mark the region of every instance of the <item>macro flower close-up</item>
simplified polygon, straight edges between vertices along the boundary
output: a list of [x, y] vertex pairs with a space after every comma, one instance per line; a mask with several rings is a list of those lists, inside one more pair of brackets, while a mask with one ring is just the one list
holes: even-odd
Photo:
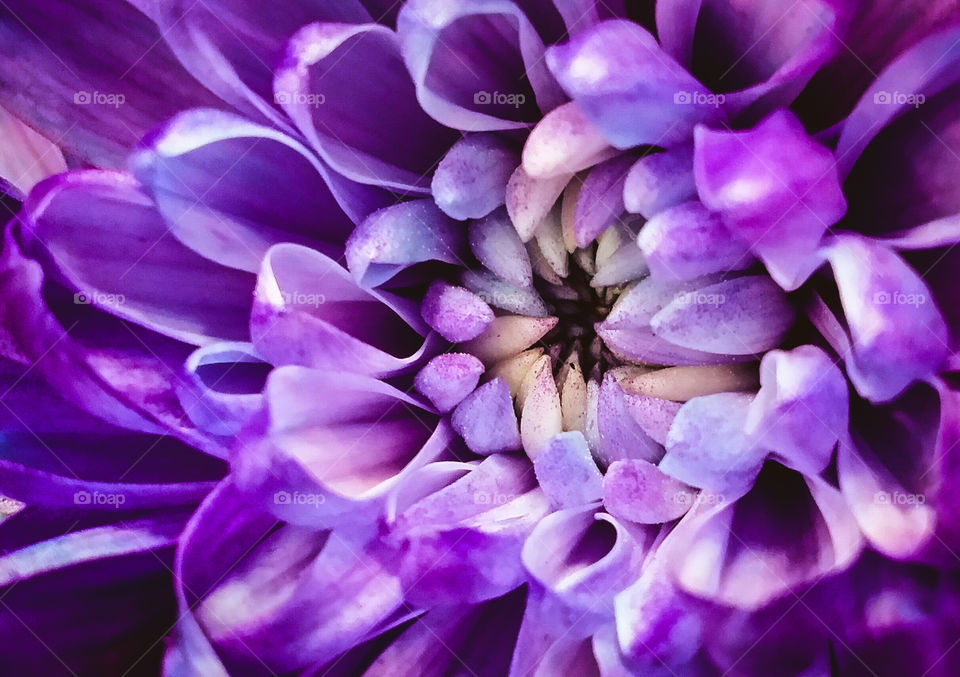
[[0, 676], [163, 677], [954, 677], [960, 666], [960, 3], [940, 0], [0, 0], [0, 386]]

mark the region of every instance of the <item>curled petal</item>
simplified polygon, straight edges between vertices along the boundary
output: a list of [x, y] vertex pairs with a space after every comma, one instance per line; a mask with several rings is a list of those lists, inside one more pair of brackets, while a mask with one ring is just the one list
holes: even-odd
[[191, 249], [218, 263], [255, 273], [269, 245], [281, 242], [296, 242], [317, 248], [337, 258], [342, 254], [345, 240], [359, 220], [386, 204], [387, 192], [356, 184], [331, 171], [296, 140], [274, 129], [252, 123], [242, 118], [215, 110], [192, 110], [179, 115], [160, 128], [153, 131], [130, 160], [133, 172], [153, 198], [173, 235]]
[[569, 42], [547, 50], [547, 65], [565, 90], [612, 145], [622, 149], [645, 144], [668, 146], [686, 139], [696, 123], [723, 120], [723, 112], [716, 106], [695, 103], [710, 96], [709, 91], [689, 74], [659, 46], [654, 37], [639, 25], [623, 20], [607, 20], [575, 34]]
[[[457, 138], [455, 132], [440, 125], [423, 111], [417, 103], [413, 83], [404, 67], [396, 34], [386, 27], [374, 24], [314, 23], [301, 28], [292, 38], [274, 80], [275, 97], [322, 158], [338, 171], [355, 181], [421, 193], [428, 192], [431, 174], [436, 163]], [[389, 117], [382, 114], [383, 110], [391, 110]]]
[[351, 272], [365, 287], [379, 286], [410, 266], [427, 261], [439, 261], [462, 266], [466, 251], [466, 241], [462, 226], [443, 213], [432, 200], [423, 199], [406, 202], [382, 209], [370, 215], [352, 233], [346, 243], [346, 261]]
[[846, 210], [846, 202], [840, 184], [834, 156], [831, 152], [808, 137], [800, 122], [788, 111], [773, 113], [751, 130], [742, 132], [714, 131], [700, 126], [695, 133], [694, 165], [698, 192], [703, 203], [710, 209], [721, 213], [727, 225], [766, 265], [771, 275], [780, 285], [789, 290], [796, 289], [821, 263], [817, 250], [824, 232], [841, 218]]
[[430, 342], [422, 337], [429, 332], [412, 303], [388, 293], [360, 287], [347, 270], [319, 252], [295, 244], [280, 244], [271, 248], [265, 257], [257, 284], [255, 301], [250, 323], [254, 346], [265, 359], [275, 365], [296, 364], [372, 374], [389, 374], [411, 369], [421, 360]]
[[859, 393], [873, 401], [888, 401], [904, 390], [911, 382], [924, 378], [937, 370], [949, 353], [947, 327], [925, 282], [896, 253], [884, 246], [853, 236], [844, 236], [837, 239], [827, 254], [833, 269], [852, 340], [852, 348], [846, 359], [849, 377]]
[[[478, 3], [461, 0], [413, 0], [404, 5], [398, 18], [398, 31], [405, 61], [415, 83], [419, 102], [433, 118], [453, 128], [470, 131], [487, 131], [520, 128], [537, 119], [541, 111], [548, 111], [561, 102], [562, 94], [543, 62], [544, 44], [528, 17], [517, 4], [508, 0], [488, 0]], [[531, 16], [543, 16], [541, 9]]]
[[437, 204], [444, 213], [458, 220], [479, 219], [503, 204], [506, 185], [519, 160], [517, 153], [503, 140], [494, 134], [475, 134], [466, 137], [454, 144], [438, 165], [431, 182], [431, 192]]
[[746, 424], [748, 432], [756, 439], [758, 444], [786, 459], [785, 463], [809, 474], [818, 474], [828, 465], [838, 440], [846, 434], [848, 419], [848, 399], [847, 384], [843, 374], [830, 357], [818, 347], [807, 345], [789, 351], [771, 351], [764, 356], [760, 369], [760, 389], [750, 407]]

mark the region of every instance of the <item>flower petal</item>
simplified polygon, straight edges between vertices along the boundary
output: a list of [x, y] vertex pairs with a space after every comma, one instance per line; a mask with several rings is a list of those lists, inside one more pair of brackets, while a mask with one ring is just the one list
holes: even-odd
[[[125, 0], [53, 0], [40, 4], [26, 0], [9, 0], [0, 11], [0, 39], [7, 47], [0, 58], [0, 68], [8, 74], [0, 85], [4, 107], [72, 155], [95, 166], [122, 168], [129, 148], [150, 129], [186, 107], [223, 105], [220, 101], [187, 73], [164, 43], [157, 26]], [[160, 82], [177, 83], [173, 88], [156, 87]]]
[[714, 131], [701, 127], [696, 130], [694, 161], [697, 188], [702, 202], [710, 209], [722, 213], [727, 225], [765, 264], [772, 277], [787, 290], [794, 290], [822, 263], [816, 252], [824, 232], [841, 218], [846, 210], [846, 202], [840, 185], [833, 154], [807, 136], [800, 122], [790, 113], [783, 111], [771, 115], [751, 130], [740, 132]]
[[686, 139], [696, 123], [723, 120], [722, 110], [715, 105], [689, 105], [692, 97], [707, 97], [711, 94], [659, 46], [653, 36], [637, 24], [621, 20], [607, 20], [575, 34], [568, 43], [552, 47], [547, 52], [547, 64], [565, 90], [612, 145], [622, 149], [640, 145], [668, 146]]
[[398, 31], [405, 61], [416, 85], [418, 100], [428, 114], [445, 125], [467, 131], [489, 131], [524, 127], [561, 102], [562, 94], [543, 63], [544, 44], [525, 13], [515, 3], [505, 0], [477, 3], [460, 0], [412, 0], [404, 4], [398, 19]]
[[443, 158], [435, 171], [431, 185], [431, 191], [437, 204], [444, 213], [458, 220], [477, 219], [485, 216], [504, 203], [504, 194], [507, 182], [519, 162], [518, 154], [501, 138], [492, 134], [472, 134], [455, 143]]
[[348, 181], [315, 159], [307, 149], [283, 133], [219, 111], [195, 110], [183, 113], [153, 132], [131, 159], [132, 171], [152, 196], [174, 236], [196, 252], [218, 263], [256, 273], [268, 247], [279, 242], [296, 242], [312, 246], [338, 258], [353, 226], [374, 210], [387, 204], [387, 193]]
[[250, 330], [257, 352], [274, 365], [295, 364], [382, 375], [410, 370], [421, 360], [429, 347], [424, 337], [428, 332], [413, 303], [388, 293], [360, 287], [347, 270], [319, 252], [294, 244], [278, 244], [269, 250], [263, 261], [250, 322]]
[[[456, 139], [456, 133], [439, 125], [422, 111], [416, 100], [414, 86], [402, 62], [398, 37], [388, 28], [375, 24], [314, 23], [301, 28], [291, 40], [274, 80], [275, 97], [321, 157], [340, 173], [355, 181], [419, 193], [428, 193], [431, 174], [436, 164]], [[391, 116], [382, 115], [383, 110], [391, 110]]]
[[456, 407], [452, 415], [451, 424], [473, 452], [482, 455], [516, 450], [521, 448], [521, 439], [516, 415], [508, 387], [502, 378], [496, 378], [478, 388]]
[[936, 371], [949, 353], [947, 328], [926, 284], [898, 255], [886, 247], [855, 236], [841, 236], [829, 249], [827, 255], [832, 266], [852, 339], [852, 349], [846, 360], [848, 375], [859, 393], [873, 401], [888, 401], [904, 390], [913, 381], [923, 378]]

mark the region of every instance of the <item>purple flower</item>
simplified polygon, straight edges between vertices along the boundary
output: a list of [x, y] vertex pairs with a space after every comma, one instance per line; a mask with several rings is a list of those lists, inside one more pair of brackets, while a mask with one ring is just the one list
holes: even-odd
[[361, 0], [287, 3], [17, 2], [0, 9], [0, 124], [13, 140], [0, 156], [4, 205], [12, 208], [0, 255], [1, 413], [0, 617], [4, 662], [17, 674], [275, 675], [279, 674], [698, 675], [954, 674], [960, 505], [954, 497], [958, 440], [956, 270], [960, 30], [953, 5], [849, 1], [596, 3], [585, 0]]

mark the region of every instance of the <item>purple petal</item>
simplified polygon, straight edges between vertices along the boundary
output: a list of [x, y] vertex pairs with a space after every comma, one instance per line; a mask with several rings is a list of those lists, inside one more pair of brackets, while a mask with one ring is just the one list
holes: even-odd
[[294, 6], [282, 7], [245, 0], [230, 3], [219, 0], [191, 3], [185, 0], [150, 3], [151, 13], [165, 39], [184, 66], [202, 83], [221, 98], [254, 119], [264, 119], [283, 129], [288, 124], [274, 107], [273, 84], [273, 66], [282, 59], [287, 41], [300, 27], [315, 21], [362, 23], [369, 21], [370, 16], [359, 0], [344, 0], [334, 3], [299, 3]]
[[439, 412], [445, 413], [451, 410], [474, 390], [484, 369], [483, 364], [474, 356], [462, 353], [444, 353], [430, 360], [415, 378], [415, 386], [418, 392], [426, 396]]
[[186, 381], [177, 383], [177, 393], [187, 415], [200, 428], [214, 435], [234, 436], [262, 406], [262, 391], [270, 366], [257, 356], [250, 343], [215, 343], [200, 348], [189, 357], [184, 366]]
[[372, 214], [357, 227], [346, 243], [346, 258], [349, 269], [360, 282], [369, 287], [379, 286], [413, 264], [429, 261], [440, 261], [460, 266], [467, 252], [463, 226], [442, 213], [432, 200], [423, 199], [406, 202], [382, 209]]
[[822, 0], [778, 1], [743, 1], [734, 6], [727, 2], [712, 0], [693, 2], [686, 0], [668, 0], [657, 4], [656, 11], [658, 33], [668, 53], [703, 78], [714, 91], [727, 92], [726, 108], [735, 114], [757, 102], [765, 110], [787, 106], [801, 91], [816, 71], [841, 49], [841, 23], [837, 3]]
[[750, 485], [759, 472], [767, 451], [756, 446], [745, 430], [746, 419], [753, 395], [738, 393], [721, 393], [694, 398], [681, 407], [670, 429], [666, 442], [666, 454], [659, 466], [662, 471], [686, 484], [713, 492], [734, 492]]
[[601, 482], [602, 477], [591, 455], [585, 439], [579, 431], [562, 433], [552, 438], [535, 459], [534, 467], [538, 482], [552, 503], [562, 508], [576, 507], [599, 500], [602, 492]]
[[808, 344], [789, 351], [772, 351], [766, 354], [761, 362], [760, 375], [761, 387], [750, 407], [747, 422], [747, 431], [756, 438], [757, 443], [786, 459], [785, 463], [811, 475], [820, 473], [829, 463], [838, 439], [846, 433], [848, 416], [848, 401], [847, 384], [843, 374], [830, 357], [819, 348]]
[[461, 0], [412, 0], [404, 5], [398, 18], [398, 31], [406, 64], [416, 85], [418, 100], [428, 114], [445, 125], [467, 131], [490, 131], [523, 127], [562, 102], [562, 94], [543, 62], [544, 44], [525, 13], [513, 2], [472, 3]]
[[568, 43], [552, 47], [547, 52], [547, 64], [565, 90], [612, 145], [622, 149], [645, 144], [667, 146], [686, 139], [696, 123], [723, 120], [723, 112], [715, 105], [700, 105], [692, 101], [693, 96], [706, 99], [712, 95], [671, 57], [662, 50], [652, 35], [638, 25], [628, 21], [608, 20], [575, 34]]
[[514, 227], [503, 210], [498, 210], [485, 218], [470, 223], [469, 228], [470, 247], [477, 258], [486, 268], [509, 282], [522, 287], [529, 287], [532, 283], [532, 271], [529, 256]]
[[640, 214], [649, 219], [662, 210], [688, 201], [696, 197], [696, 187], [693, 170], [693, 146], [682, 145], [669, 148], [662, 152], [644, 156], [635, 163], [629, 171], [624, 184], [624, 203], [627, 211]]
[[[104, 0], [78, 2], [58, 0], [42, 3], [20, 0], [10, 0], [0, 13], [0, 36], [8, 48], [0, 59], [0, 67], [9, 74], [0, 86], [5, 107], [71, 154], [96, 166], [114, 168], [123, 167], [128, 148], [153, 127], [187, 107], [223, 105], [186, 72], [163, 42], [161, 32], [149, 19], [124, 0]], [[176, 83], [175, 87], [158, 87], [156, 83]]]
[[288, 522], [318, 528], [349, 523], [357, 532], [371, 529], [390, 492], [409, 475], [444, 453], [453, 440], [453, 432], [418, 400], [372, 377], [344, 372], [280, 366], [269, 375], [265, 395], [265, 430], [238, 446], [234, 469], [238, 484], [257, 495], [268, 510]]
[[408, 370], [415, 366], [427, 351], [429, 341], [423, 338], [428, 332], [413, 302], [388, 293], [360, 287], [347, 270], [319, 252], [295, 244], [280, 244], [271, 248], [264, 259], [257, 285], [253, 311], [250, 320], [250, 330], [257, 352], [274, 365], [295, 364], [382, 375]]
[[873, 401], [887, 401], [894, 397], [915, 380], [924, 378], [937, 370], [949, 353], [947, 328], [927, 285], [898, 255], [886, 247], [855, 236], [838, 237], [828, 251], [852, 339], [852, 350], [846, 360], [849, 377], [859, 393]]
[[151, 134], [131, 160], [134, 173], [151, 194], [174, 236], [199, 254], [225, 265], [256, 273], [266, 249], [279, 242], [299, 242], [340, 257], [346, 239], [356, 223], [387, 202], [387, 193], [348, 181], [315, 159], [305, 147], [282, 133], [218, 111], [200, 110], [181, 114]]
[[441, 281], [435, 281], [427, 290], [421, 306], [421, 314], [428, 325], [449, 341], [454, 343], [468, 341], [482, 334], [494, 319], [494, 314], [488, 305], [477, 295], [465, 288], [453, 286]]
[[731, 355], [745, 355], [759, 353], [777, 346], [793, 323], [795, 314], [785, 295], [770, 279], [764, 276], [747, 276], [728, 280], [700, 288], [695, 292], [677, 298], [651, 318], [650, 325], [656, 335], [684, 348]]
[[456, 407], [451, 418], [451, 425], [463, 438], [469, 448], [476, 453], [484, 455], [517, 450], [521, 448], [519, 427], [510, 392], [505, 382], [499, 377], [478, 388]]
[[[376, 24], [355, 25], [335, 23], [313, 23], [299, 30], [290, 41], [283, 64], [277, 70], [274, 84], [275, 98], [325, 161], [341, 173], [355, 181], [415, 192], [428, 192], [433, 167], [457, 138], [455, 132], [442, 127], [424, 113], [416, 101], [414, 87], [402, 61], [397, 36], [387, 28]], [[392, 111], [388, 117], [381, 113], [386, 110]]]
[[597, 423], [600, 443], [597, 453], [602, 463], [608, 465], [616, 460], [638, 458], [650, 461], [658, 461], [663, 455], [662, 446], [651, 438], [644, 423], [633, 414], [639, 397], [621, 387], [613, 373], [609, 373], [604, 376], [599, 392]]
[[816, 252], [824, 232], [841, 218], [847, 209], [840, 185], [833, 154], [807, 136], [801, 124], [790, 112], [778, 112], [768, 117], [751, 130], [742, 132], [715, 131], [702, 127], [696, 129], [694, 162], [697, 186], [701, 201], [710, 209], [721, 213], [732, 232], [746, 242], [781, 286], [789, 290], [796, 289], [821, 262]]
[[[76, 291], [75, 304], [91, 304], [171, 337], [200, 345], [214, 339], [245, 340], [253, 275], [228, 269], [202, 258], [168, 235], [166, 224], [132, 177], [125, 174], [92, 170], [52, 178], [39, 186], [24, 207], [23, 218], [29, 247], [43, 247], [63, 276]], [[163, 284], [174, 277], [178, 284]]]
[[572, 174], [593, 166], [616, 153], [600, 132], [586, 117], [581, 109], [571, 101], [559, 106], [545, 115], [532, 129], [523, 147], [523, 169], [533, 178], [543, 179]]
[[621, 519], [644, 524], [658, 524], [671, 521], [684, 515], [694, 502], [697, 493], [684, 484], [675, 480], [649, 462], [638, 459], [617, 460], [610, 465], [603, 479], [603, 495], [604, 507], [613, 515]]
[[597, 165], [588, 173], [581, 186], [574, 216], [574, 230], [577, 247], [585, 248], [605, 230], [621, 217], [625, 209], [623, 199], [626, 176], [634, 161], [634, 156], [624, 154]]
[[653, 275], [669, 279], [688, 280], [706, 275], [744, 269], [750, 267], [754, 261], [745, 242], [731, 232], [724, 224], [720, 215], [706, 209], [702, 203], [693, 201], [660, 211], [643, 226], [637, 241]]
[[444, 213], [458, 220], [477, 219], [485, 216], [504, 203], [504, 194], [507, 182], [519, 162], [518, 154], [503, 139], [491, 134], [475, 134], [458, 141], [447, 153], [436, 169], [431, 185], [431, 191], [437, 204]]

